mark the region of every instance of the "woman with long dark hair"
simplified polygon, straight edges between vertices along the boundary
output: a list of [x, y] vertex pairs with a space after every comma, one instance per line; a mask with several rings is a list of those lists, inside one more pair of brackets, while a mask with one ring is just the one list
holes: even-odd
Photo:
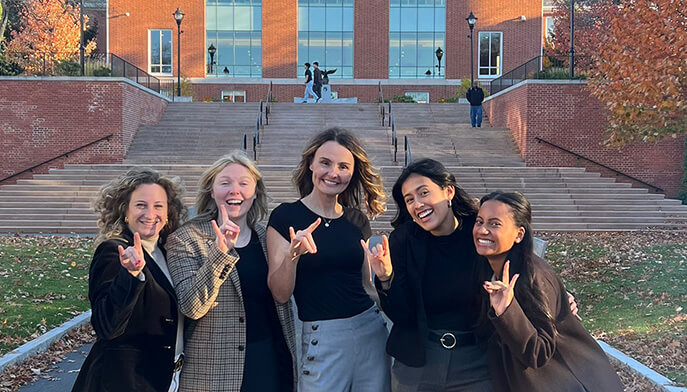
[[375, 282], [383, 310], [394, 323], [387, 344], [387, 352], [396, 358], [392, 371], [395, 391], [492, 391], [491, 382], [487, 369], [486, 346], [486, 338], [479, 327], [480, 299], [480, 281], [485, 274], [485, 267], [476, 253], [472, 238], [472, 230], [476, 215], [476, 206], [465, 191], [458, 186], [454, 177], [440, 162], [430, 159], [424, 159], [413, 162], [405, 168], [393, 186], [392, 195], [398, 207], [397, 215], [391, 224], [395, 227], [388, 241], [384, 236], [381, 243], [370, 250], [363, 244], [376, 276]]
[[176, 297], [166, 262], [165, 244], [168, 235], [178, 227], [185, 217], [186, 209], [182, 203], [183, 190], [180, 179], [168, 179], [152, 169], [135, 168], [102, 187], [94, 205], [100, 231], [96, 239], [96, 248], [89, 271], [89, 298], [92, 310], [91, 322], [98, 337], [83, 365], [72, 391], [138, 391], [147, 392], [176, 391], [183, 347], [182, 331], [183, 317], [178, 311]]
[[496, 391], [525, 391], [529, 392], [557, 390], [569, 392], [599, 391], [610, 392], [624, 390], [619, 379], [601, 348], [571, 312], [567, 304], [567, 293], [559, 278], [545, 261], [534, 254], [531, 224], [531, 205], [521, 193], [494, 192], [483, 197], [473, 230], [474, 241], [478, 254], [486, 257], [493, 272], [493, 279], [484, 282], [484, 289], [488, 293], [490, 306], [487, 316], [495, 332], [489, 342], [489, 366]]
[[[387, 335], [385, 324], [370, 295], [374, 293], [370, 277], [370, 270], [358, 241], [366, 241], [371, 234], [368, 218], [384, 212], [384, 194], [380, 177], [374, 169], [360, 142], [351, 132], [338, 128], [331, 128], [316, 135], [307, 145], [293, 178], [302, 198], [292, 203], [284, 203], [274, 209], [269, 219], [267, 237], [269, 264], [269, 286], [277, 302], [287, 302], [293, 293], [298, 308], [299, 318], [303, 321], [301, 358], [299, 366], [298, 391], [355, 391], [384, 392], [389, 390], [389, 372], [390, 360], [383, 348]], [[361, 210], [363, 203], [367, 211], [367, 217]]]

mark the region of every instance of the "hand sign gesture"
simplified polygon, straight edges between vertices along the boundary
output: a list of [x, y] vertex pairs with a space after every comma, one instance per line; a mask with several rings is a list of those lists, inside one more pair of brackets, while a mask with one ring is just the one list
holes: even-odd
[[217, 246], [221, 252], [226, 253], [235, 246], [240, 231], [240, 227], [230, 220], [224, 205], [220, 205], [220, 214], [222, 225], [218, 226], [217, 222], [214, 220], [211, 222], [216, 235], [216, 242]]
[[317, 252], [317, 248], [312, 236], [312, 232], [318, 227], [321, 222], [321, 218], [319, 218], [305, 229], [296, 232], [293, 227], [289, 227], [290, 238], [289, 255], [292, 261], [296, 260], [302, 255], [308, 253], [313, 254]]
[[513, 300], [514, 294], [514, 288], [519, 275], [519, 274], [514, 275], [512, 280], [509, 279], [509, 271], [510, 261], [507, 260], [503, 268], [503, 273], [502, 280], [485, 281], [484, 288], [489, 294], [491, 304], [497, 316], [499, 316], [506, 310]]
[[360, 241], [365, 253], [367, 259], [375, 274], [380, 281], [388, 281], [391, 277], [392, 271], [392, 267], [389, 249], [389, 244], [387, 236], [383, 234], [382, 239], [382, 243], [375, 246], [369, 251], [367, 242], [362, 240]]
[[120, 244], [118, 247], [120, 263], [132, 276], [137, 277], [145, 266], [145, 262], [144, 255], [141, 244], [140, 235], [136, 232], [134, 235], [134, 247], [130, 246], [125, 249]]

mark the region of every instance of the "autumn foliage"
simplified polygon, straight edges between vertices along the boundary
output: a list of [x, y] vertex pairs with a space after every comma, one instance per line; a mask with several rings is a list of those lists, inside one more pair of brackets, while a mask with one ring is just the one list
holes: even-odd
[[[653, 141], [668, 137], [675, 137], [687, 130], [687, 0], [581, 0], [575, 10], [575, 52], [589, 55], [587, 74], [591, 93], [607, 105], [609, 112], [609, 142], [613, 144], [623, 144], [634, 140]], [[569, 44], [569, 22], [567, 0], [557, 0], [553, 39], [546, 53], [557, 54], [565, 53]]]
[[[12, 39], [7, 45], [6, 52], [9, 58], [21, 66], [29, 73], [41, 73], [46, 66], [50, 67], [58, 61], [74, 60], [78, 58], [79, 53], [80, 35], [79, 5], [61, 0], [27, 0], [20, 11], [21, 23], [18, 31], [11, 31]], [[95, 41], [86, 43], [85, 52], [86, 56], [95, 48]], [[84, 29], [87, 29], [87, 17], [84, 15]]]

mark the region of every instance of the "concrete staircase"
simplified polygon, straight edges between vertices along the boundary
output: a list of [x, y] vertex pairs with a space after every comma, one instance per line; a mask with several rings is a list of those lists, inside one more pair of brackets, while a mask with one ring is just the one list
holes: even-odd
[[[521, 191], [530, 199], [534, 209], [534, 229], [549, 231], [610, 231], [652, 228], [685, 230], [687, 226], [687, 207], [674, 200], [588, 172], [581, 168], [527, 168], [512, 152], [515, 148], [507, 142], [509, 133], [499, 129], [481, 128], [478, 135], [465, 122], [467, 118], [465, 106], [443, 104], [431, 105], [409, 104], [394, 106], [397, 124], [411, 136], [413, 157], [429, 156], [443, 161], [456, 176], [459, 184], [473, 196], [478, 197], [496, 189]], [[140, 128], [124, 164], [70, 165], [0, 188], [0, 232], [55, 233], [95, 233], [96, 225], [90, 204], [101, 185], [135, 165], [147, 165], [167, 174], [181, 176], [187, 188], [185, 204], [193, 204], [199, 176], [208, 164], [231, 149], [239, 147], [241, 137], [246, 130], [251, 135], [259, 104], [236, 104], [176, 103], [169, 106], [159, 125]], [[393, 163], [390, 128], [380, 126], [377, 104], [304, 104], [274, 103], [270, 124], [262, 132], [262, 142], [257, 149], [259, 166], [264, 176], [270, 198], [270, 209], [282, 202], [296, 200], [298, 196], [291, 181], [291, 174], [307, 141], [315, 132], [331, 126], [342, 126], [352, 130], [361, 138], [373, 160], [373, 164], [381, 169], [388, 197], [388, 212], [371, 223], [374, 231], [390, 231], [389, 223], [397, 211], [389, 191], [403, 167]], [[492, 164], [498, 156], [505, 157], [502, 166]], [[474, 156], [470, 159], [458, 151], [470, 151]], [[489, 135], [492, 131], [494, 139], [488, 144]], [[453, 151], [447, 141], [453, 140]], [[398, 157], [402, 162], [402, 149]]]

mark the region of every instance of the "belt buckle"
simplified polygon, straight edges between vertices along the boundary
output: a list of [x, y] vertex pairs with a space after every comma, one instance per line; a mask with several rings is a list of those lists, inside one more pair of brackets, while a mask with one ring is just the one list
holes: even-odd
[[457, 343], [457, 339], [455, 335], [451, 332], [447, 332], [443, 334], [439, 340], [442, 346], [447, 349], [451, 349], [455, 347]]

